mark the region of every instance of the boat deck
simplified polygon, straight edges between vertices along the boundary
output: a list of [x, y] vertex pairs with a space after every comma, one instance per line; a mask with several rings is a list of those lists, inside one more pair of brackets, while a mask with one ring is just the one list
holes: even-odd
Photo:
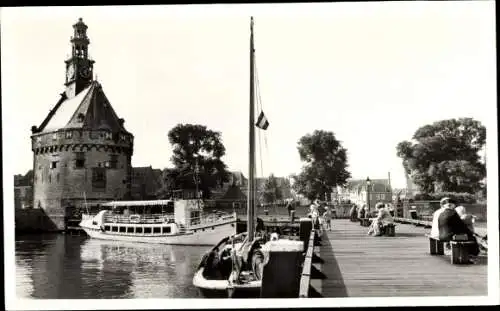
[[311, 285], [324, 297], [369, 297], [408, 296], [450, 296], [487, 295], [487, 258], [486, 254], [480, 254], [478, 263], [471, 265], [451, 265], [449, 255], [437, 256], [429, 256], [429, 240], [424, 236], [431, 230], [407, 224], [396, 224], [396, 237], [374, 237], [366, 235], [368, 228], [360, 226], [359, 222], [352, 222], [342, 219], [334, 219], [333, 224], [333, 229], [324, 233], [318, 253], [324, 262], [314, 264], [327, 278], [311, 280]]

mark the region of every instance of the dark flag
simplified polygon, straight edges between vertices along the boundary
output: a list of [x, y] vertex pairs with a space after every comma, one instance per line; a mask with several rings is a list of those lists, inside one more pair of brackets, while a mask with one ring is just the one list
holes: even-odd
[[266, 117], [262, 111], [261, 112], [255, 125], [261, 129], [266, 130], [268, 128], [269, 124], [269, 123]]

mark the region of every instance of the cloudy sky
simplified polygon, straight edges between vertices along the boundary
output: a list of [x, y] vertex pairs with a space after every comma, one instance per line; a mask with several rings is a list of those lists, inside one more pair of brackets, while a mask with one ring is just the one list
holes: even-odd
[[98, 78], [118, 115], [126, 120], [125, 127], [135, 135], [133, 166], [170, 167], [171, 148], [166, 133], [178, 123], [198, 123], [220, 132], [227, 150], [225, 160], [230, 169], [247, 173], [248, 147], [249, 15], [254, 14], [256, 55], [262, 104], [270, 123], [262, 149], [263, 173], [281, 175], [300, 172], [301, 164], [296, 147], [300, 137], [317, 129], [332, 131], [348, 150], [350, 170], [355, 178], [385, 178], [390, 171], [394, 187], [404, 187], [404, 179], [401, 161], [396, 155], [396, 143], [410, 138], [418, 127], [445, 118], [474, 117], [489, 128], [496, 126], [496, 99], [494, 2], [404, 3], [346, 3], [311, 5], [188, 6], [10, 8], [1, 11], [2, 90], [4, 167], [6, 173], [24, 173], [31, 168], [30, 127], [41, 123], [64, 89], [65, 60], [70, 50], [71, 26], [80, 16], [89, 27], [90, 51]]

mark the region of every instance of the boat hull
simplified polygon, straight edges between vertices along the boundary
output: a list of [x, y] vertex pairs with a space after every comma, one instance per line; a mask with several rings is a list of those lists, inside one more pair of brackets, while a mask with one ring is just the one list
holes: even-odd
[[203, 231], [198, 229], [197, 232], [189, 232], [181, 234], [171, 235], [150, 236], [140, 235], [116, 234], [108, 232], [104, 232], [97, 227], [91, 227], [81, 226], [88, 236], [96, 239], [145, 243], [163, 244], [174, 245], [190, 245], [211, 246], [218, 243], [222, 237], [234, 235], [236, 232], [236, 221], [233, 221], [208, 227]]
[[250, 282], [246, 284], [236, 285], [234, 288], [230, 289], [228, 280], [210, 280], [206, 279], [203, 275], [204, 268], [202, 267], [197, 270], [193, 279], [193, 285], [198, 288], [201, 294], [204, 298], [256, 298], [260, 297], [261, 281], [256, 281]]

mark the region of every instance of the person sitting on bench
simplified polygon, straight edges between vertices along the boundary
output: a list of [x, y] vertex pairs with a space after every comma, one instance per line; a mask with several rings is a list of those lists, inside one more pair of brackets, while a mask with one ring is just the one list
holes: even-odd
[[362, 219], [366, 217], [367, 216], [366, 213], [366, 205], [363, 205], [363, 206], [359, 208], [358, 213], [358, 219]]
[[376, 218], [374, 218], [367, 234], [370, 235], [378, 236], [382, 235], [382, 227], [394, 223], [393, 218], [390, 214], [387, 208], [385, 208], [384, 204], [380, 202], [378, 202], [375, 207], [378, 212], [378, 214]]
[[[449, 198], [444, 198], [440, 201], [441, 207], [434, 215], [433, 224], [431, 231], [431, 237], [436, 238], [436, 230], [437, 232], [437, 237], [440, 241], [447, 242], [451, 241], [454, 235], [466, 235], [468, 241], [475, 242], [469, 245], [469, 255], [476, 256], [479, 254], [479, 246], [474, 236], [474, 232], [472, 232], [462, 220], [455, 209], [456, 204], [455, 201]], [[448, 242], [445, 246], [449, 249], [449, 245]]]
[[357, 220], [358, 210], [357, 206], [354, 203], [353, 206], [351, 208], [349, 214], [350, 212], [350, 217], [351, 221], [355, 221]]
[[474, 233], [475, 232], [473, 222], [474, 224], [474, 216], [470, 214], [467, 214], [465, 207], [460, 205], [455, 208], [456, 211], [462, 220], [466, 225], [470, 231]]

